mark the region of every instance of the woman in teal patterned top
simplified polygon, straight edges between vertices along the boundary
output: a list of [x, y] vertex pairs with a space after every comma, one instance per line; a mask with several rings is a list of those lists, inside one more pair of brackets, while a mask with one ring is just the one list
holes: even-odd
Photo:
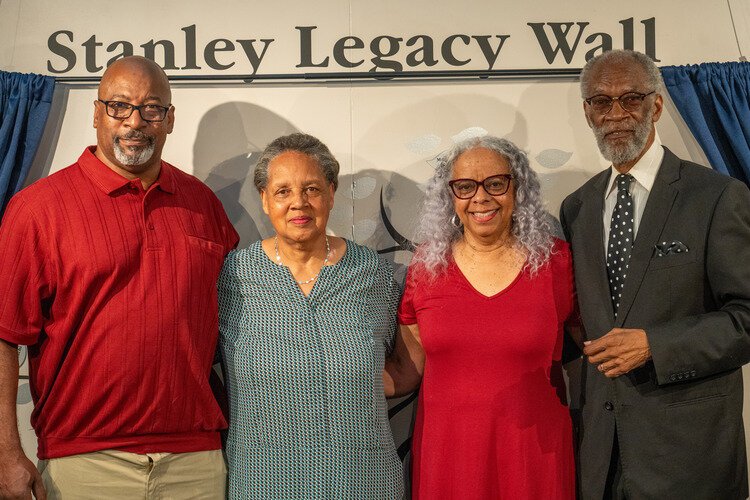
[[255, 169], [254, 182], [277, 235], [228, 255], [219, 282], [220, 338], [230, 402], [230, 426], [226, 450], [229, 464], [229, 499], [398, 499], [403, 496], [402, 469], [389, 427], [382, 377], [385, 353], [392, 346], [400, 288], [394, 283], [392, 267], [374, 252], [349, 241], [326, 235], [326, 226], [337, 185], [338, 163], [321, 141], [302, 133], [278, 138], [266, 147]]

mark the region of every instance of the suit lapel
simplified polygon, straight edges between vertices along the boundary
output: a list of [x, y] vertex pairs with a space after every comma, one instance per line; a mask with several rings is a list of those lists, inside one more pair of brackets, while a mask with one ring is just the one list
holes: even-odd
[[612, 170], [608, 170], [601, 173], [588, 191], [583, 194], [583, 201], [579, 218], [581, 225], [578, 229], [580, 236], [578, 240], [579, 244], [589, 247], [593, 247], [593, 251], [586, 251], [585, 254], [593, 257], [582, 262], [578, 260], [575, 264], [579, 270], [582, 283], [586, 283], [593, 293], [588, 299], [600, 302], [599, 306], [592, 309], [603, 313], [602, 322], [611, 325], [614, 314], [606, 268], [603, 225], [604, 193]]
[[680, 160], [665, 147], [665, 155], [656, 177], [642, 216], [636, 237], [617, 318], [616, 325], [622, 326], [635, 299], [654, 251], [654, 246], [658, 241], [677, 195], [678, 191], [672, 184], [679, 178], [679, 172]]

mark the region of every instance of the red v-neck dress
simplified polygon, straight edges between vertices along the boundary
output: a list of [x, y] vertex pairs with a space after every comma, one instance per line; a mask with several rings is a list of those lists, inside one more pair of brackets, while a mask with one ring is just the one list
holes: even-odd
[[574, 291], [570, 253], [566, 243], [557, 240], [551, 261], [533, 277], [525, 270], [504, 290], [491, 297], [484, 296], [471, 285], [454, 262], [435, 281], [429, 282], [418, 266], [410, 268], [399, 312], [400, 324], [417, 324], [426, 357], [412, 445], [412, 499], [514, 499], [574, 499], [575, 481], [572, 431], [559, 362], [562, 349], [562, 326], [574, 310]]

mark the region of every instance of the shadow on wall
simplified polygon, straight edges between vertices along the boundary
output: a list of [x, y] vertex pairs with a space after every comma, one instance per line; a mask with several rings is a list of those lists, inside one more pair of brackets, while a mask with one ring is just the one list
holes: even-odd
[[261, 202], [252, 180], [253, 169], [261, 153], [267, 144], [277, 137], [299, 131], [288, 120], [260, 106], [243, 102], [228, 102], [217, 106], [206, 112], [199, 124], [193, 148], [193, 173], [213, 190], [223, 204], [229, 218], [240, 236], [239, 248], [243, 248], [255, 241], [273, 234], [272, 226], [263, 212]]
[[[382, 257], [390, 261], [394, 266], [397, 281], [403, 283], [407, 265], [411, 259], [413, 248], [413, 235], [416, 228], [416, 215], [424, 194], [416, 182], [395, 172], [373, 169], [365, 169], [350, 175], [340, 175], [337, 196], [351, 199], [353, 210], [348, 221], [348, 230], [344, 233], [338, 233], [360, 244], [376, 250]], [[343, 227], [345, 221], [335, 220], [333, 226]]]

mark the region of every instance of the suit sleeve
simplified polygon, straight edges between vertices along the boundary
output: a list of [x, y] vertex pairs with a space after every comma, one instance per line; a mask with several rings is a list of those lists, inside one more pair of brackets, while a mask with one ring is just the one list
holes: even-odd
[[570, 236], [565, 214], [566, 209], [566, 205], [568, 201], [567, 197], [562, 203], [559, 212], [559, 219], [563, 234], [563, 239], [568, 242], [570, 242]]
[[704, 300], [709, 303], [713, 302], [712, 310], [703, 314], [682, 317], [646, 328], [657, 378], [659, 384], [668, 384], [702, 377], [739, 368], [750, 360], [750, 190], [738, 180], [727, 184], [716, 205], [710, 224], [706, 242], [705, 265], [705, 276], [709, 286], [710, 296]]

